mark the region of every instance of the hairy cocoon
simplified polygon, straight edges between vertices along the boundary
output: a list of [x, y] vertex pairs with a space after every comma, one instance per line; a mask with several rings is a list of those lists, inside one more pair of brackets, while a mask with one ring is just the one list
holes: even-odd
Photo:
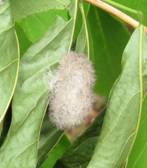
[[92, 108], [92, 105], [94, 101], [94, 97], [92, 93], [92, 89], [94, 81], [95, 81], [93, 68], [90, 62], [86, 57], [85, 55], [80, 55], [73, 52], [71, 52], [64, 56], [59, 65], [58, 69], [54, 78], [51, 83], [52, 87], [52, 92], [49, 107], [49, 115], [50, 119], [57, 127], [61, 129], [74, 127], [82, 123], [85, 117], [88, 115]]

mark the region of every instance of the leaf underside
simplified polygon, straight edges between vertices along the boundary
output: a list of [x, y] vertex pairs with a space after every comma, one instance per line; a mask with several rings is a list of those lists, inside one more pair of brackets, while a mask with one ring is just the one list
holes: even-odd
[[[22, 168], [35, 168], [37, 163], [37, 153], [38, 145], [40, 130], [43, 118], [47, 107], [49, 94], [49, 90], [48, 83], [52, 74], [52, 69], [54, 66], [67, 51], [68, 51], [71, 38], [71, 32], [68, 30], [72, 30], [72, 21], [66, 22], [61, 19], [57, 19], [54, 25], [49, 29], [47, 34], [38, 42], [31, 47], [27, 51], [21, 59], [20, 70], [19, 78], [12, 105], [13, 113], [11, 126], [6, 140], [0, 151], [0, 160], [4, 160], [0, 164], [0, 168], [20, 168], [20, 164]], [[56, 138], [55, 141], [56, 144]]]
[[142, 96], [143, 92], [142, 83], [143, 85], [142, 76], [142, 61], [143, 57], [142, 52], [142, 32], [142, 26], [134, 32], [127, 45], [123, 54], [122, 63], [122, 70], [121, 74], [119, 78], [115, 84], [112, 90], [110, 100], [108, 104], [108, 109], [107, 109], [101, 134], [92, 159], [89, 164], [88, 168], [95, 168], [99, 167], [104, 168], [108, 168], [120, 167], [123, 161], [125, 161], [132, 146], [136, 133], [136, 128], [138, 123], [138, 119], [140, 115], [142, 102]]
[[9, 3], [5, 2], [7, 3], [2, 3], [4, 4], [0, 6], [0, 50], [0, 125], [4, 118], [12, 98], [15, 88], [18, 76], [19, 62], [19, 48], [17, 39], [15, 31], [13, 27], [13, 22], [12, 22], [10, 10]]

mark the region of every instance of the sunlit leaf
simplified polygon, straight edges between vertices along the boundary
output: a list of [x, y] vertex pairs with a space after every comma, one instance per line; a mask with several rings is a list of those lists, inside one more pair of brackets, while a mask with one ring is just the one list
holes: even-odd
[[0, 151], [0, 160], [4, 160], [0, 164], [0, 168], [35, 168], [37, 163], [37, 153], [38, 145], [40, 130], [44, 115], [47, 107], [49, 94], [49, 81], [52, 75], [52, 70], [54, 66], [60, 59], [69, 49], [69, 45], [71, 44], [71, 32], [73, 24], [73, 20], [70, 20], [68, 23], [60, 19], [58, 19], [56, 23], [51, 27], [46, 35], [39, 42], [30, 47], [24, 55], [21, 60], [19, 80], [17, 86], [12, 106], [13, 108], [12, 124], [7, 138], [5, 142]]
[[34, 14], [25, 18], [20, 21], [17, 22], [17, 26], [18, 24], [21, 29], [22, 29], [29, 41], [31, 41], [33, 43], [39, 40], [46, 32], [53, 23], [54, 25], [55, 19], [56, 21], [57, 16], [60, 16], [66, 20], [68, 19], [67, 11], [65, 10], [49, 10], [49, 11], [37, 13], [38, 14]]
[[141, 113], [141, 109], [143, 98], [143, 82], [142, 78], [143, 74], [142, 70], [143, 64], [142, 66], [143, 60], [142, 48], [143, 42], [143, 30], [142, 26], [136, 30], [133, 34], [128, 44], [124, 51], [122, 61], [122, 72], [119, 78], [115, 84], [111, 92], [111, 96], [106, 113], [102, 130], [102, 132], [99, 139], [92, 159], [89, 164], [88, 168], [98, 168], [96, 167], [110, 168], [119, 167], [127, 158], [135, 138], [139, 118]]
[[130, 156], [128, 162], [127, 168], [145, 168], [147, 164], [147, 158], [146, 160], [147, 152], [147, 133], [146, 135], [147, 125], [147, 97], [146, 98], [144, 101], [142, 114], [141, 121], [139, 129], [136, 140], [134, 145]]
[[[140, 122], [140, 126], [138, 132], [136, 140], [134, 145], [130, 156], [128, 160], [128, 168], [142, 168], [146, 167], [147, 163], [146, 157], [147, 155], [147, 149], [146, 145], [147, 141], [147, 136], [146, 132], [147, 126], [147, 107], [147, 95], [146, 98], [144, 100], [143, 108]], [[144, 81], [143, 79], [144, 85], [144, 91], [146, 95], [147, 93], [147, 60], [147, 36], [145, 35], [144, 34], [143, 49], [143, 54], [144, 58], [143, 63], [143, 75]]]
[[9, 4], [10, 3], [6, 2], [1, 5], [0, 6], [0, 125], [5, 115], [8, 108], [15, 89], [16, 84], [18, 76], [19, 60], [19, 50], [17, 37], [13, 26], [14, 23], [12, 22]]

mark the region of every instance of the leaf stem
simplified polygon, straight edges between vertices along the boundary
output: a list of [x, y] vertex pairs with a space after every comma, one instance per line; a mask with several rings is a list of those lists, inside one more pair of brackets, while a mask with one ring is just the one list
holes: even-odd
[[115, 7], [129, 12], [134, 14], [138, 15], [140, 12], [136, 10], [123, 5], [114, 1], [110, 0], [102, 0], [105, 2]]
[[105, 2], [111, 5], [112, 5], [112, 6], [117, 8], [131, 13], [137, 15], [135, 16], [139, 16], [138, 17], [140, 24], [143, 24], [143, 15], [142, 11], [139, 11], [128, 7], [119, 3], [115, 2], [111, 0], [102, 0]]
[[75, 0], [74, 4], [75, 2], [74, 6], [75, 4], [75, 8], [73, 18], [73, 27], [71, 36], [71, 40], [69, 46], [68, 53], [71, 49], [74, 36], [75, 29], [76, 25], [76, 21], [78, 8], [78, 0]]
[[[137, 28], [140, 24], [141, 23], [131, 17], [124, 13], [118, 9], [105, 2], [101, 0], [84, 0], [98, 7], [112, 15], [115, 16], [130, 26], [134, 28]], [[144, 30], [147, 34], [147, 27], [145, 27]]]
[[89, 38], [88, 30], [87, 26], [88, 28], [87, 24], [85, 12], [83, 6], [82, 2], [81, 4], [80, 2], [80, 7], [83, 19], [84, 26], [85, 30], [86, 37], [87, 47], [87, 51], [88, 59], [90, 59], [90, 48], [89, 45], [90, 47]]

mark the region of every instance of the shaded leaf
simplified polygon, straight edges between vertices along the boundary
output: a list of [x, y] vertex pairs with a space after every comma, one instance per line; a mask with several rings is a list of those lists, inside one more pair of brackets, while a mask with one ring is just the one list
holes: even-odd
[[63, 132], [59, 130], [50, 122], [49, 123], [48, 115], [49, 114], [47, 114], [44, 119], [41, 131], [39, 144], [38, 159], [38, 163], [37, 165], [39, 168], [43, 161], [46, 160], [48, 152], [51, 150], [53, 150], [53, 146], [56, 146], [60, 140], [63, 136]]
[[90, 160], [92, 155], [97, 141], [97, 137], [99, 136], [101, 129], [103, 121], [104, 115], [104, 113], [101, 114], [101, 115], [97, 117], [93, 123], [85, 132], [85, 133], [78, 138], [70, 148], [69, 146], [69, 148], [62, 157], [56, 164], [54, 167], [55, 168], [59, 168], [57, 167], [64, 168], [86, 168]]
[[42, 168], [52, 168], [56, 162], [62, 155], [65, 151], [70, 145], [70, 143], [66, 137], [65, 135], [63, 136], [62, 136], [58, 143], [53, 150], [48, 153], [48, 157], [44, 162], [41, 167]]
[[16, 22], [15, 27], [17, 33], [19, 44], [20, 52], [20, 56], [21, 58], [26, 51], [32, 44], [31, 41], [29, 41], [22, 28], [21, 28]]
[[89, 11], [87, 20], [88, 24], [89, 37], [90, 51], [90, 58], [92, 61], [96, 71], [96, 84], [95, 89], [96, 93], [101, 94], [104, 96], [108, 96], [110, 89], [111, 89], [114, 82], [120, 73], [121, 65], [121, 57], [125, 46], [128, 40], [129, 36], [128, 32], [124, 26], [119, 22], [109, 15], [95, 7], [91, 6]]
[[11, 104], [10, 102], [9, 109], [8, 107], [7, 112], [3, 120], [2, 124], [2, 128], [0, 140], [0, 147], [1, 147], [6, 138], [8, 132], [11, 124], [12, 113]]
[[143, 30], [142, 26], [136, 30], [133, 34], [128, 44], [124, 51], [122, 61], [122, 72], [118, 80], [115, 84], [112, 90], [110, 99], [107, 111], [105, 117], [101, 135], [100, 136], [93, 156], [87, 168], [95, 168], [99, 167], [104, 168], [110, 168], [119, 167], [127, 158], [130, 151], [135, 138], [138, 125], [139, 116], [140, 116], [143, 99], [143, 83], [142, 76], [143, 74], [142, 69], [143, 57], [142, 53], [143, 35]]

